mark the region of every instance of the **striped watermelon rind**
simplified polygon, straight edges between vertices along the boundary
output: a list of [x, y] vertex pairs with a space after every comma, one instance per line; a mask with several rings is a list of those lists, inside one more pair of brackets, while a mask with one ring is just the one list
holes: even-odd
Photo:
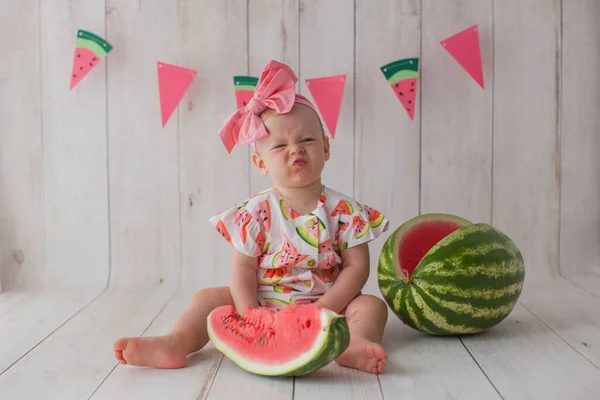
[[234, 89], [237, 90], [247, 90], [254, 91], [258, 82], [258, 78], [257, 77], [236, 75], [236, 76], [233, 77], [234, 83]]
[[380, 67], [380, 68], [386, 79], [388, 84], [392, 85], [396, 83], [405, 79], [413, 78], [417, 78], [419, 75], [418, 71], [419, 69], [419, 58], [407, 58], [394, 61], [386, 64]]
[[492, 226], [484, 223], [469, 223], [446, 236], [426, 252], [408, 280], [399, 273], [397, 248], [403, 234], [409, 227], [422, 222], [438, 219], [453, 219], [458, 222], [467, 220], [445, 214], [426, 214], [412, 219], [397, 229], [383, 245], [378, 264], [378, 284], [384, 299], [395, 314], [407, 325], [419, 331], [434, 335], [464, 335], [480, 333], [498, 324], [510, 314], [515, 306], [523, 289], [525, 270], [522, 254], [513, 240]]
[[76, 48], [84, 48], [90, 50], [99, 58], [103, 58], [111, 51], [113, 47], [104, 39], [90, 32], [82, 30], [79, 30], [77, 35], [76, 42]]

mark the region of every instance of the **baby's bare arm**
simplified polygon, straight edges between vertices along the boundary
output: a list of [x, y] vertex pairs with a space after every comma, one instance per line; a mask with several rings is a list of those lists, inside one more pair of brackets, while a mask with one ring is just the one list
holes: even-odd
[[256, 267], [258, 262], [256, 257], [250, 257], [233, 250], [230, 280], [230, 289], [232, 298], [237, 312], [243, 314], [247, 307], [255, 308], [258, 307], [257, 292]]
[[341, 255], [343, 268], [332, 287], [321, 297], [317, 303], [320, 307], [329, 309], [339, 313], [358, 295], [368, 279], [369, 275], [370, 263], [368, 243], [364, 243], [350, 248], [341, 250]]

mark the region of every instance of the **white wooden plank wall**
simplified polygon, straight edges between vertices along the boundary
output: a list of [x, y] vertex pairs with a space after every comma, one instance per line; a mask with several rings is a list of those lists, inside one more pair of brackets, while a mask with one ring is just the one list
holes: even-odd
[[68, 91], [70, 75], [64, 73], [72, 68], [73, 34], [81, 26], [87, 26], [99, 35], [105, 35], [104, 5], [99, 2], [88, 4], [61, 0], [51, 3], [41, 1], [41, 32], [42, 122], [44, 193], [45, 199], [46, 265], [45, 284], [54, 287], [89, 286], [97, 290], [105, 286], [108, 278], [109, 244], [109, 220], [107, 188], [108, 179], [107, 158], [107, 117], [106, 64], [100, 64], [86, 91]]
[[[594, 397], [600, 381], [600, 141], [597, 109], [600, 29], [595, 24], [600, 5], [594, 0], [550, 1], [436, 0], [184, 0], [167, 2], [157, 0], [1, 1], [0, 28], [0, 45], [0, 385], [0, 398], [41, 398], [50, 393], [60, 398], [118, 398], [126, 385], [128, 398], [167, 398], [177, 386], [180, 398], [234, 397], [242, 386], [246, 398], [389, 398], [399, 391], [413, 398], [511, 398]], [[311, 98], [304, 79], [346, 73], [347, 81], [331, 158], [324, 173], [324, 183], [384, 212], [392, 222], [391, 230], [418, 213], [445, 212], [496, 225], [519, 243], [527, 264], [526, 289], [513, 314], [490, 334], [467, 338], [431, 338], [404, 327], [392, 314], [383, 340], [391, 358], [386, 373], [378, 377], [331, 365], [309, 377], [294, 380], [261, 378], [246, 374], [209, 345], [182, 371], [164, 371], [116, 366], [110, 346], [117, 337], [165, 334], [197, 289], [228, 283], [230, 247], [208, 223], [209, 216], [271, 184], [251, 166], [250, 149], [240, 145], [228, 156], [216, 132], [223, 121], [236, 108], [232, 75], [257, 75], [270, 58], [288, 63], [300, 77], [296, 90]], [[165, 128], [161, 128], [156, 65], [157, 60], [199, 70], [197, 76]], [[378, 68], [390, 61], [419, 56], [421, 64], [415, 119], [411, 122]], [[472, 24], [479, 24], [486, 90], [482, 90], [438, 42]], [[76, 29], [86, 29], [106, 38], [115, 48], [71, 93], [68, 89]], [[389, 232], [371, 245], [371, 276], [364, 292], [377, 294], [376, 261]], [[73, 382], [67, 379], [84, 367], [87, 372]], [[542, 374], [552, 385], [540, 383]]]
[[0, 206], [0, 289], [17, 288], [37, 289], [41, 287], [45, 270], [45, 218], [42, 146], [42, 112], [40, 66], [39, 1], [27, 0], [19, 2], [3, 4], [3, 11], [0, 15], [0, 32], [3, 38], [20, 38], [17, 40], [0, 40], [0, 49], [2, 56], [0, 64]]
[[[584, 276], [580, 281], [583, 286], [598, 293], [600, 292], [600, 214], [600, 179], [600, 135], [600, 116], [596, 110], [600, 97], [597, 87], [600, 83], [600, 53], [593, 51], [600, 33], [600, 27], [594, 22], [600, 10], [600, 3], [594, 0], [583, 0], [563, 5], [560, 123], [561, 129], [561, 162], [560, 211], [561, 217], [560, 234], [560, 269], [563, 275], [573, 278]], [[595, 273], [595, 277], [589, 275]]]
[[[420, 184], [420, 106], [415, 109], [414, 121], [410, 120], [391, 89], [380, 70], [381, 66], [398, 59], [420, 57], [421, 51], [421, 0], [390, 0], [380, 2], [380, 7], [373, 7], [369, 2], [356, 2], [355, 71], [356, 102], [355, 117], [355, 159], [354, 168], [355, 196], [361, 201], [384, 212], [391, 221], [405, 221], [419, 214]], [[380, 250], [391, 231], [399, 225], [394, 222], [390, 231], [371, 244], [371, 275], [365, 293], [378, 294], [376, 268]], [[421, 91], [419, 87], [416, 102], [420, 103]]]

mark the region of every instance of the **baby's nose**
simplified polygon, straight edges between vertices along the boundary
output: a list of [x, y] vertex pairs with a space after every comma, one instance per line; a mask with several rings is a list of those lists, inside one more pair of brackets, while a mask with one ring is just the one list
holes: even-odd
[[305, 151], [304, 146], [300, 143], [293, 143], [293, 144], [289, 146], [291, 152], [294, 153], [302, 153]]

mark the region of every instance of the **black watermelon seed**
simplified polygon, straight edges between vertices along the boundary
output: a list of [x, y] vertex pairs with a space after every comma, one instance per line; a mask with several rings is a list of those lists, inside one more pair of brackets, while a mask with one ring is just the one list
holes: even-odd
[[399, 95], [403, 96], [403, 92], [399, 92], [398, 91]]

